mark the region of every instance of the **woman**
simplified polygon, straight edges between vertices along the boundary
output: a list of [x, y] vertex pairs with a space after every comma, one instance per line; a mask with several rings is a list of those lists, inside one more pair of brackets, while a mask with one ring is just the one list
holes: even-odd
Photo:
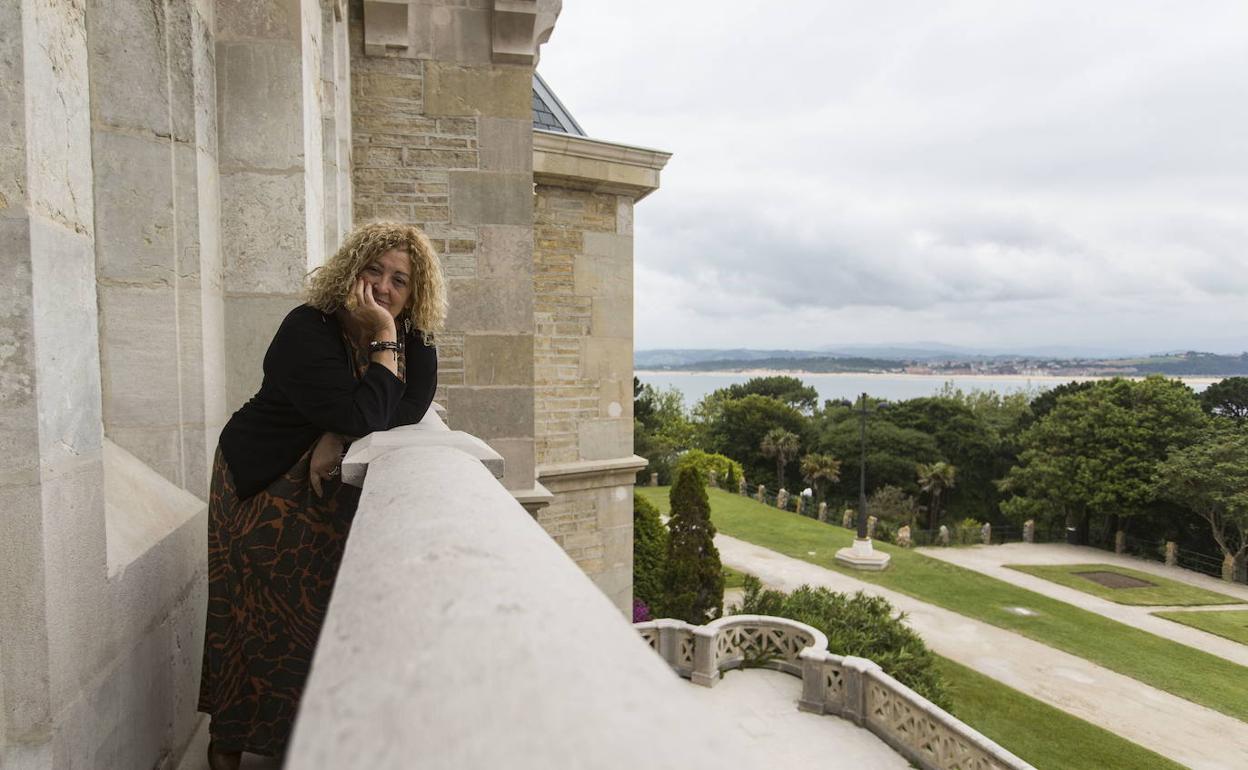
[[339, 464], [350, 439], [420, 420], [431, 403], [436, 382], [436, 354], [429, 335], [441, 326], [447, 309], [440, 265], [426, 236], [414, 226], [378, 222], [356, 228], [333, 257], [310, 277], [306, 304], [294, 309], [283, 321], [265, 355], [263, 383], [255, 396], [231, 417], [221, 434], [214, 464], [209, 509], [209, 596], [199, 709], [211, 715], [209, 763], [213, 770], [237, 769], [243, 751], [267, 755], [282, 754], [289, 736], [360, 491], [341, 482]]

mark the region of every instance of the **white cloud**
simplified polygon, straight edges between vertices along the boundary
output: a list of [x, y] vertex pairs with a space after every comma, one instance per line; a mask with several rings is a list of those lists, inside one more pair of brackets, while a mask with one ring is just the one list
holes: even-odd
[[859, 342], [933, 340], [958, 344], [1248, 348], [1248, 70], [1248, 5], [1236, 0], [1187, 5], [1170, 2], [820, 1], [706, 3], [585, 0], [566, 4], [552, 41], [543, 49], [542, 73], [592, 136], [674, 151], [660, 190], [637, 206], [637, 345], [808, 347]]

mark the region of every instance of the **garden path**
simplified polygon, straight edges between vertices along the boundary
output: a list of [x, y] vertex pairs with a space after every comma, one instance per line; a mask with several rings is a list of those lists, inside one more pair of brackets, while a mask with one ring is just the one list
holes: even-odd
[[[1248, 586], [1230, 583], [1192, 571], [1089, 547], [1060, 544], [1009, 543], [1002, 545], [943, 548], [931, 547], [916, 549], [919, 553], [973, 570], [997, 579], [1076, 606], [1173, 641], [1193, 647], [1248, 667], [1248, 646], [1199, 629], [1154, 616], [1150, 613], [1165, 610], [1197, 611], [1206, 610], [1248, 610]], [[1243, 604], [1209, 605], [1199, 607], [1139, 606], [1119, 604], [1036, 576], [1008, 568], [1007, 564], [1048, 565], [1096, 563], [1124, 567], [1181, 582], [1240, 599]]]
[[844, 592], [860, 591], [884, 597], [907, 615], [907, 621], [934, 651], [1064, 711], [1099, 726], [1195, 770], [1234, 768], [1237, 759], [1248, 755], [1248, 724], [1162, 691], [1088, 661], [1010, 632], [828, 569], [720, 534], [714, 538], [723, 563], [756, 576], [767, 586], [790, 591], [805, 583]]

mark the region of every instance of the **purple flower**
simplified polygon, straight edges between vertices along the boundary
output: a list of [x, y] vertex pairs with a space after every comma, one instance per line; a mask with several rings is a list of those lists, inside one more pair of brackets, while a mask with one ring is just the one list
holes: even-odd
[[652, 620], [650, 610], [646, 603], [639, 599], [634, 598], [633, 603], [633, 623], [643, 622]]

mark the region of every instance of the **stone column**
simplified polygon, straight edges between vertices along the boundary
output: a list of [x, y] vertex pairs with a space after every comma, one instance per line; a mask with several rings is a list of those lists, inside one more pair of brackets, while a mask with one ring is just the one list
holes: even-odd
[[1166, 566], [1177, 566], [1178, 547], [1176, 541], [1168, 541], [1165, 543], [1164, 562]]
[[854, 528], [854, 520], [855, 516], [854, 511], [850, 509], [846, 509], [843, 513], [842, 520], [842, 526], [847, 529]]
[[223, 258], [227, 389], [227, 412], [231, 412], [253, 395], [262, 380], [262, 360], [276, 328], [291, 309], [301, 303], [306, 273], [323, 263], [326, 255], [324, 113], [321, 102], [323, 22], [318, 0], [219, 0], [216, 5], [216, 80], [218, 109], [222, 254]]
[[950, 546], [950, 535], [948, 527], [945, 525], [941, 525], [938, 532], [938, 544], [942, 546]]
[[654, 487], [658, 486], [658, 472], [651, 472], [649, 480], [649, 486]]
[[827, 519], [827, 502], [820, 502], [818, 508], [818, 521], [826, 523]]
[[211, 25], [191, 2], [145, 3], [121, 0], [115, 3], [87, 3], [91, 83], [92, 153], [104, 424], [107, 436], [172, 482], [206, 499], [212, 454], [225, 413], [219, 386], [223, 349], [216, 148], [216, 96]]
[[1125, 553], [1126, 547], [1126, 533], [1119, 529], [1115, 534], [1115, 553], [1120, 554]]
[[901, 547], [911, 547], [912, 543], [911, 536], [911, 529], [909, 525], [904, 525], [898, 529], [896, 544]]
[[765, 485], [760, 484], [757, 488], [756, 493], [756, 498], [759, 503], [766, 504], [766, 489]]
[[743, 477], [738, 480], [738, 493], [742, 496], [748, 496], [747, 483], [746, 479]]
[[875, 536], [876, 525], [878, 520], [876, 516], [872, 515], [868, 515], [867, 524], [867, 535], [868, 539], [873, 539]]
[[981, 528], [981, 543], [984, 545], [991, 545], [991, 523], [985, 523]]
[[776, 500], [776, 507], [786, 511], [789, 498], [789, 492], [785, 489], [782, 488], [778, 490]]
[[1035, 543], [1035, 521], [1030, 519], [1024, 523], [1023, 532], [1023, 541], [1026, 543]]

